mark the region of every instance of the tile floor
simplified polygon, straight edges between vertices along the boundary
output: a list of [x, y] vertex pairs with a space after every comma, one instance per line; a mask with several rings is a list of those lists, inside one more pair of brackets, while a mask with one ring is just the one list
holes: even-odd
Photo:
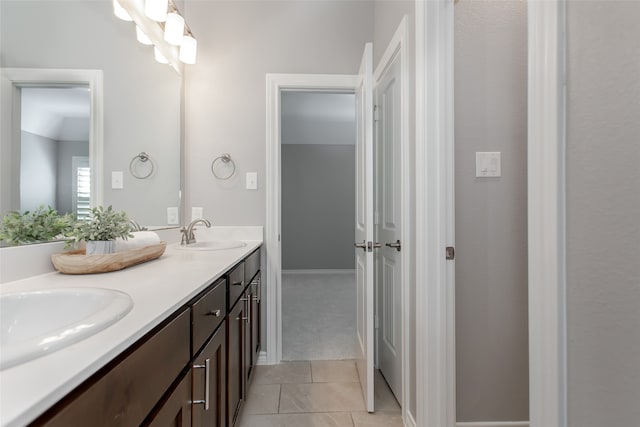
[[372, 414], [367, 413], [360, 388], [355, 361], [351, 360], [314, 361], [285, 362], [279, 365], [257, 366], [246, 403], [240, 415], [239, 427], [403, 427], [399, 405], [379, 372], [376, 372], [375, 385], [375, 402], [376, 412]]
[[356, 297], [355, 272], [351, 271], [337, 272], [333, 271], [308, 273], [291, 271], [283, 271], [282, 280], [282, 360], [330, 360], [353, 359], [360, 353], [356, 333]]

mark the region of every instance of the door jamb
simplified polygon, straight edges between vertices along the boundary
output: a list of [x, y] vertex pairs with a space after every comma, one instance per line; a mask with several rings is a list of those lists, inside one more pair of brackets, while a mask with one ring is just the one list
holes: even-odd
[[427, 1], [415, 0], [416, 36], [416, 240], [416, 424], [425, 427], [453, 427], [455, 423], [455, 314], [454, 261], [445, 260], [445, 247], [454, 245], [454, 140], [453, 117], [453, 14], [454, 2], [450, 0]]
[[265, 233], [267, 285], [266, 328], [266, 364], [275, 364], [280, 363], [282, 356], [282, 311], [281, 272], [282, 268], [280, 235], [281, 229], [281, 95], [282, 90], [329, 91], [336, 91], [355, 92], [357, 81], [357, 75], [283, 74], [266, 74], [266, 228]]
[[401, 389], [400, 404], [402, 411], [402, 418], [406, 421], [409, 411], [408, 404], [411, 393], [408, 374], [410, 361], [410, 338], [409, 334], [410, 314], [408, 309], [411, 301], [408, 286], [411, 267], [410, 263], [412, 246], [410, 228], [410, 178], [409, 129], [409, 93], [408, 89], [409, 75], [408, 52], [408, 18], [405, 14], [400, 23], [374, 71], [374, 92], [382, 76], [394, 60], [396, 55], [400, 55], [401, 91], [401, 118], [400, 141], [401, 163], [400, 171], [401, 189], [402, 227], [400, 237], [402, 244], [402, 250], [400, 254], [402, 266], [401, 272], [402, 276], [400, 295], [402, 307], [401, 326], [402, 351], [401, 368]]

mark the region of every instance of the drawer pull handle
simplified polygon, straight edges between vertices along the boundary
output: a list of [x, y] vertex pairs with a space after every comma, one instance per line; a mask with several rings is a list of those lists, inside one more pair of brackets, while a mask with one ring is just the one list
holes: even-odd
[[249, 321], [249, 317], [237, 317], [236, 320], [245, 321], [249, 322], [247, 321]]
[[205, 410], [209, 410], [210, 402], [210, 360], [211, 359], [207, 358], [204, 365], [193, 365], [193, 369], [198, 369], [205, 368], [205, 400], [197, 400], [191, 402], [194, 404], [205, 404]]
[[241, 282], [236, 282], [232, 283], [232, 286], [244, 286], [244, 281], [239, 281]]
[[253, 301], [258, 302], [256, 303], [260, 303], [260, 297], [256, 295], [253, 296]]
[[216, 317], [220, 317], [221, 313], [221, 310], [219, 309], [215, 310], [213, 310], [209, 312], [208, 311], [205, 315], [215, 316]]

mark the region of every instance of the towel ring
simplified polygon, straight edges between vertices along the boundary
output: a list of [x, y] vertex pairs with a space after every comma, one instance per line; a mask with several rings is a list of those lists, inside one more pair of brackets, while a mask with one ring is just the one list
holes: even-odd
[[[220, 156], [214, 159], [211, 164], [211, 170], [213, 175], [218, 179], [222, 180], [226, 180], [230, 178], [234, 175], [236, 168], [235, 162], [233, 161], [231, 157], [228, 153], [225, 153]], [[226, 165], [227, 167], [231, 166], [231, 172], [225, 175], [218, 172], [216, 172], [216, 164], [220, 164], [222, 168]]]
[[[145, 179], [149, 177], [153, 174], [154, 170], [154, 163], [150, 156], [145, 152], [141, 152], [141, 153], [133, 157], [129, 165], [129, 168], [131, 175], [138, 179]], [[150, 170], [145, 174], [141, 174], [136, 172], [134, 167], [137, 163], [146, 164], [148, 161], [150, 166]]]

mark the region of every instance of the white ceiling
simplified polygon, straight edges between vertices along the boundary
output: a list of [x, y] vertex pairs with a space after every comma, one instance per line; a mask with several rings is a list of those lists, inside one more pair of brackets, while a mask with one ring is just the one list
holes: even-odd
[[21, 88], [21, 101], [22, 107], [21, 130], [61, 141], [88, 141], [89, 137], [90, 109], [90, 93], [88, 87], [35, 87], [35, 88]]
[[337, 93], [288, 91], [282, 93], [282, 144], [322, 144], [351, 145], [355, 144], [355, 125], [356, 121], [355, 104], [355, 95], [351, 93]]

